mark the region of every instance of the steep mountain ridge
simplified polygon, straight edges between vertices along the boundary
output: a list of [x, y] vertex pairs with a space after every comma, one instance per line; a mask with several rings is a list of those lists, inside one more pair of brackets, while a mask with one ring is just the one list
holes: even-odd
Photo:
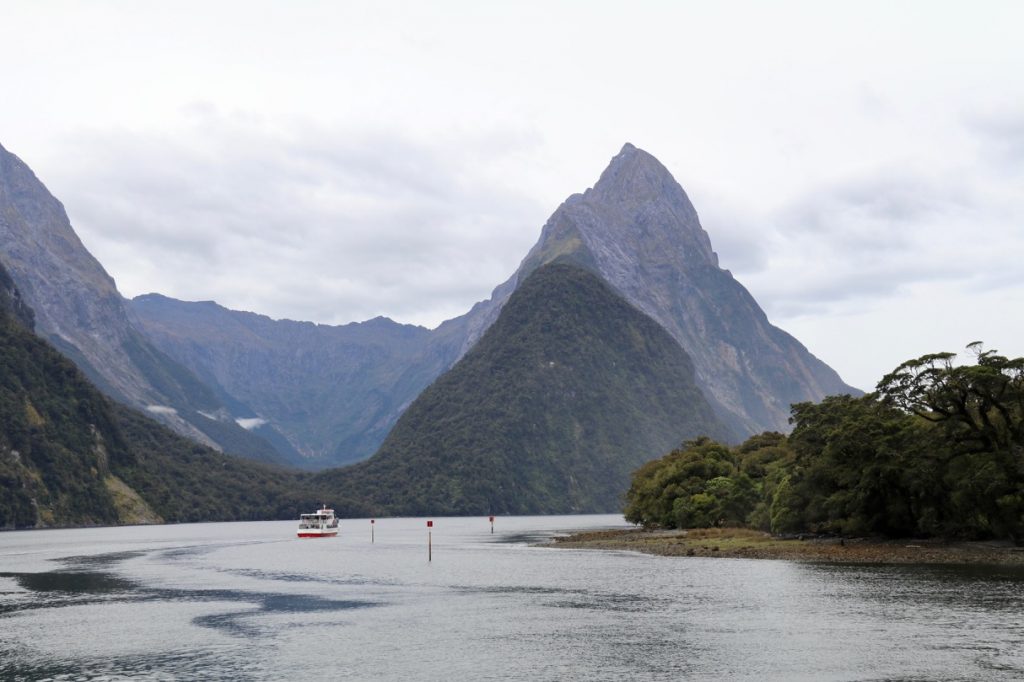
[[61, 203], [48, 193], [26, 164], [0, 146], [0, 251], [7, 269], [36, 315], [38, 331], [60, 343], [74, 346], [88, 364], [87, 371], [102, 376], [110, 388], [125, 398], [144, 403], [156, 402], [159, 397], [137, 369], [124, 361], [119, 349], [130, 335], [125, 312], [113, 280], [84, 246], [72, 228]]
[[[96, 515], [81, 517], [84, 523], [123, 522], [127, 513], [190, 521], [291, 508], [282, 481], [350, 502], [347, 513], [523, 513], [612, 510], [632, 468], [688, 438], [703, 434], [734, 441], [753, 431], [784, 428], [790, 401], [817, 400], [826, 392], [853, 392], [793, 338], [771, 325], [750, 294], [721, 267], [689, 199], [665, 168], [647, 153], [626, 144], [591, 189], [566, 199], [545, 224], [540, 239], [511, 278], [468, 312], [431, 330], [379, 319], [335, 327], [283, 320], [150, 294], [126, 305], [109, 276], [78, 240], [61, 206], [23, 163], [0, 146], [0, 295], [13, 370], [5, 374], [1, 484], [10, 490], [33, 491], [4, 513], [45, 523], [38, 502], [57, 489], [45, 505], [51, 516], [72, 512], [67, 501], [82, 495]], [[192, 437], [258, 458], [319, 466], [350, 462], [380, 451], [365, 463], [308, 479], [244, 465], [172, 435], [126, 407], [93, 400], [89, 383], [29, 330], [34, 326], [106, 392], [127, 404], [150, 410]], [[222, 486], [237, 496], [250, 489], [262, 499], [229, 512], [207, 495]], [[66, 477], [33, 488], [46, 470]], [[29, 469], [20, 458], [29, 451], [43, 454]], [[71, 379], [72, 384], [39, 382], [52, 375]], [[54, 423], [67, 443], [45, 435]], [[90, 409], [83, 422], [68, 409]], [[59, 399], [62, 391], [75, 397], [70, 407]], [[46, 388], [26, 395], [29, 385]]]
[[513, 293], [497, 319], [471, 351], [429, 387], [404, 412], [376, 455], [364, 463], [319, 474], [312, 482], [333, 498], [357, 500], [368, 513], [395, 515], [438, 514], [514, 514], [616, 511], [633, 470], [653, 457], [699, 435], [734, 439], [694, 382], [693, 366], [686, 354], [660, 326], [624, 300], [596, 276], [572, 264], [552, 263], [535, 270]]
[[25, 527], [63, 522], [88, 524], [111, 523], [118, 521], [118, 512], [106, 481], [111, 479], [110, 463], [125, 456], [123, 445], [117, 435], [112, 416], [103, 401], [73, 365], [32, 333], [21, 296], [5, 269], [0, 266], [0, 447], [0, 528]]
[[97, 386], [116, 399], [151, 413], [184, 435], [211, 446], [230, 449], [262, 460], [281, 460], [284, 456], [262, 438], [255, 437], [237, 425], [210, 389], [158, 349], [130, 322], [124, 302], [112, 279], [81, 242], [72, 227], [62, 204], [51, 194], [23, 161], [0, 146], [0, 258], [27, 304], [35, 313], [35, 331], [74, 361]]

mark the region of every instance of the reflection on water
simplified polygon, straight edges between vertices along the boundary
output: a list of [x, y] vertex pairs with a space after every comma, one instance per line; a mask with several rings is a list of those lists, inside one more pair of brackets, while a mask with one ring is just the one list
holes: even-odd
[[423, 520], [383, 519], [376, 523], [376, 542], [370, 545], [367, 522], [343, 521], [339, 539], [303, 541], [292, 539], [293, 523], [256, 523], [5, 533], [0, 541], [0, 679], [306, 679], [474, 679], [601, 680], [642, 679], [897, 680], [1024, 679], [1024, 573], [1018, 569], [954, 566], [844, 566], [722, 559], [649, 557], [627, 553], [544, 549], [527, 544], [561, 530], [622, 524], [616, 517], [531, 517], [500, 519], [495, 536], [484, 519], [435, 519], [433, 560], [428, 562]]

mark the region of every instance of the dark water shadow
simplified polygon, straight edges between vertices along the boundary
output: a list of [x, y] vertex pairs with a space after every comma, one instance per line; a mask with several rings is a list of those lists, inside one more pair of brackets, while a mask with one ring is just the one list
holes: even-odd
[[146, 555], [149, 551], [122, 551], [100, 554], [64, 557], [59, 560], [60, 563], [69, 568], [95, 569], [102, 568], [106, 568], [130, 559]]
[[136, 584], [111, 574], [100, 572], [70, 572], [58, 571], [45, 573], [0, 573], [0, 577], [15, 579], [22, 588], [34, 592], [61, 592], [75, 594], [98, 594], [130, 591], [136, 588]]
[[[235, 636], [254, 637], [265, 631], [243, 620], [263, 614], [287, 613], [298, 614], [352, 610], [380, 606], [382, 602], [363, 600], [333, 600], [313, 595], [217, 589], [180, 589], [143, 586], [110, 573], [98, 571], [70, 571], [63, 570], [41, 573], [0, 573], [0, 577], [14, 579], [24, 589], [37, 596], [0, 604], [0, 616], [7, 616], [19, 612], [40, 609], [56, 609], [73, 605], [108, 603], [189, 602], [226, 602], [255, 606], [250, 609], [210, 614], [195, 618], [192, 622], [198, 626], [214, 628]], [[319, 582], [307, 579], [311, 583]]]
[[359, 575], [354, 575], [336, 578], [318, 577], [314, 578], [307, 574], [297, 574], [255, 569], [217, 569], [222, 573], [269, 581], [291, 583], [307, 583], [314, 582], [320, 584], [326, 584], [346, 586], [396, 586], [402, 583], [392, 579], [383, 579]]
[[1024, 608], [1024, 567], [1016, 566], [953, 564], [896, 564], [876, 565], [854, 564], [802, 564], [799, 569], [807, 572], [808, 578], [836, 585], [846, 585], [847, 589], [842, 596], [852, 601], [862, 600], [881, 605], [905, 604], [916, 607], [906, 615], [913, 617], [922, 606], [964, 609], [992, 614], [1021, 612]]
[[799, 566], [823, 573], [841, 573], [848, 574], [859, 570], [880, 573], [888, 573], [895, 576], [923, 579], [938, 579], [946, 581], [974, 582], [983, 581], [1005, 581], [1018, 582], [1024, 585], [1024, 565], [974, 564], [959, 563], [939, 564], [879, 564], [828, 562], [805, 562]]
[[530, 545], [550, 542], [554, 537], [568, 535], [568, 532], [544, 531], [525, 531], [513, 533], [503, 534], [495, 536], [492, 541], [495, 544], [526, 544]]
[[[257, 602], [257, 608], [250, 610], [209, 614], [192, 619], [193, 624], [218, 630], [228, 635], [249, 638], [261, 635], [265, 630], [245, 620], [267, 614], [287, 613], [292, 614], [308, 614], [322, 612], [341, 612], [382, 606], [381, 602], [350, 600], [333, 600], [307, 595], [261, 594], [244, 593], [244, 602]], [[305, 627], [305, 624], [297, 623], [295, 627]], [[274, 630], [280, 630], [279, 624]]]

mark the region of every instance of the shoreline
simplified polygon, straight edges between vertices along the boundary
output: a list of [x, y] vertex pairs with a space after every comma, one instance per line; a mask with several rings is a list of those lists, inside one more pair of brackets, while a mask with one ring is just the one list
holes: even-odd
[[708, 529], [666, 530], [621, 529], [577, 532], [567, 536], [553, 538], [546, 546], [563, 549], [626, 550], [661, 556], [735, 558], [825, 563], [863, 564], [954, 564], [965, 565], [1024, 566], [1024, 547], [1017, 547], [1007, 542], [953, 542], [929, 539], [884, 540], [867, 538], [779, 538], [756, 530], [733, 528], [712, 528]]

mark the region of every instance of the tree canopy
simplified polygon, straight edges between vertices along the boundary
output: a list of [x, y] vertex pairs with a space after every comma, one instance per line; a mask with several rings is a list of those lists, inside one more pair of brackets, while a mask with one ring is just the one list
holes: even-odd
[[746, 525], [778, 533], [797, 532], [1024, 539], [1024, 358], [1009, 359], [976, 343], [967, 346], [976, 362], [960, 365], [951, 353], [930, 354], [903, 363], [879, 382], [876, 392], [862, 397], [832, 396], [817, 404], [801, 403], [792, 406], [792, 434], [762, 434], [733, 449], [705, 439], [692, 442], [636, 470], [626, 500], [626, 519], [644, 525], [670, 528], [715, 525]]

